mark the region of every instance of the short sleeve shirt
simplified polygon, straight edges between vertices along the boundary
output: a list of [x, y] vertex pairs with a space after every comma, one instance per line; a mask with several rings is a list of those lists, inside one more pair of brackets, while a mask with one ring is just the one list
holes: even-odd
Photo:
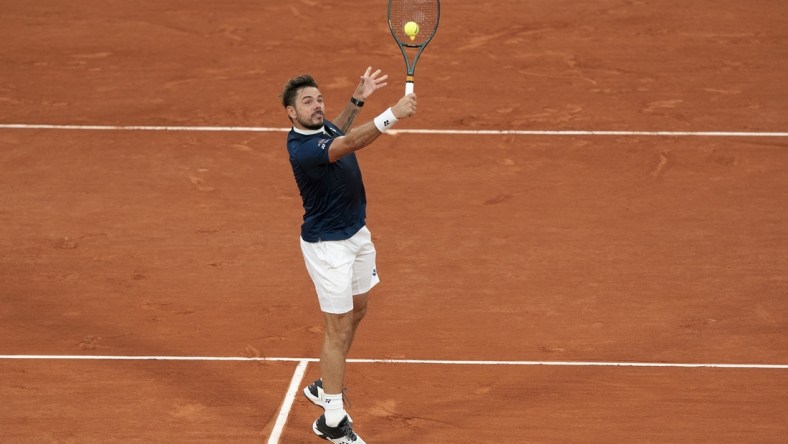
[[304, 134], [291, 129], [288, 135], [287, 147], [294, 177], [300, 192], [304, 210], [303, 223], [301, 227], [301, 237], [307, 242], [317, 242], [327, 240], [340, 240], [349, 239], [365, 225], [366, 209], [366, 197], [360, 169], [354, 152], [347, 154], [332, 164], [329, 160], [328, 150], [335, 138], [343, 135], [341, 131], [329, 121], [324, 121], [324, 130], [311, 134]]

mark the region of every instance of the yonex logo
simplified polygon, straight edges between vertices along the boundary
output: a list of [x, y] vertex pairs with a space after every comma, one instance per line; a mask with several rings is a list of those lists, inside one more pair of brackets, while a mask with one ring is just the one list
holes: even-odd
[[388, 126], [390, 125], [390, 121], [388, 120], [384, 120], [384, 126]]
[[372, 276], [377, 276], [377, 274], [376, 269], [373, 269]]

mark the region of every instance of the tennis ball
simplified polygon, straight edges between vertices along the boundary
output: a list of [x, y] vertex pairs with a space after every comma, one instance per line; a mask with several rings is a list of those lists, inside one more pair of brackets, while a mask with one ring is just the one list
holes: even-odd
[[419, 26], [416, 22], [412, 21], [408, 21], [404, 26], [403, 29], [405, 34], [409, 36], [411, 40], [415, 40], [416, 36], [419, 32]]

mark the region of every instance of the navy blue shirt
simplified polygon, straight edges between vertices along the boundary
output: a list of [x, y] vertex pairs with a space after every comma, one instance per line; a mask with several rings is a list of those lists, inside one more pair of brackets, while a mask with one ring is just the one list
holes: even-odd
[[366, 209], [366, 197], [360, 169], [354, 153], [347, 154], [332, 164], [328, 155], [329, 147], [335, 138], [344, 134], [329, 121], [324, 121], [324, 130], [315, 134], [303, 134], [291, 129], [288, 135], [287, 147], [294, 176], [300, 192], [304, 209], [303, 223], [301, 227], [301, 237], [308, 242], [315, 242], [327, 240], [344, 240], [350, 238], [365, 225]]

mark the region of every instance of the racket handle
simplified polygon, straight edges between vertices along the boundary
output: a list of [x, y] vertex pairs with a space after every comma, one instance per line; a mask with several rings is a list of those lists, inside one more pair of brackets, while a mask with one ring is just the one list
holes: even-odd
[[405, 93], [406, 95], [411, 94], [414, 92], [414, 82], [412, 81], [406, 81], [405, 86]]

